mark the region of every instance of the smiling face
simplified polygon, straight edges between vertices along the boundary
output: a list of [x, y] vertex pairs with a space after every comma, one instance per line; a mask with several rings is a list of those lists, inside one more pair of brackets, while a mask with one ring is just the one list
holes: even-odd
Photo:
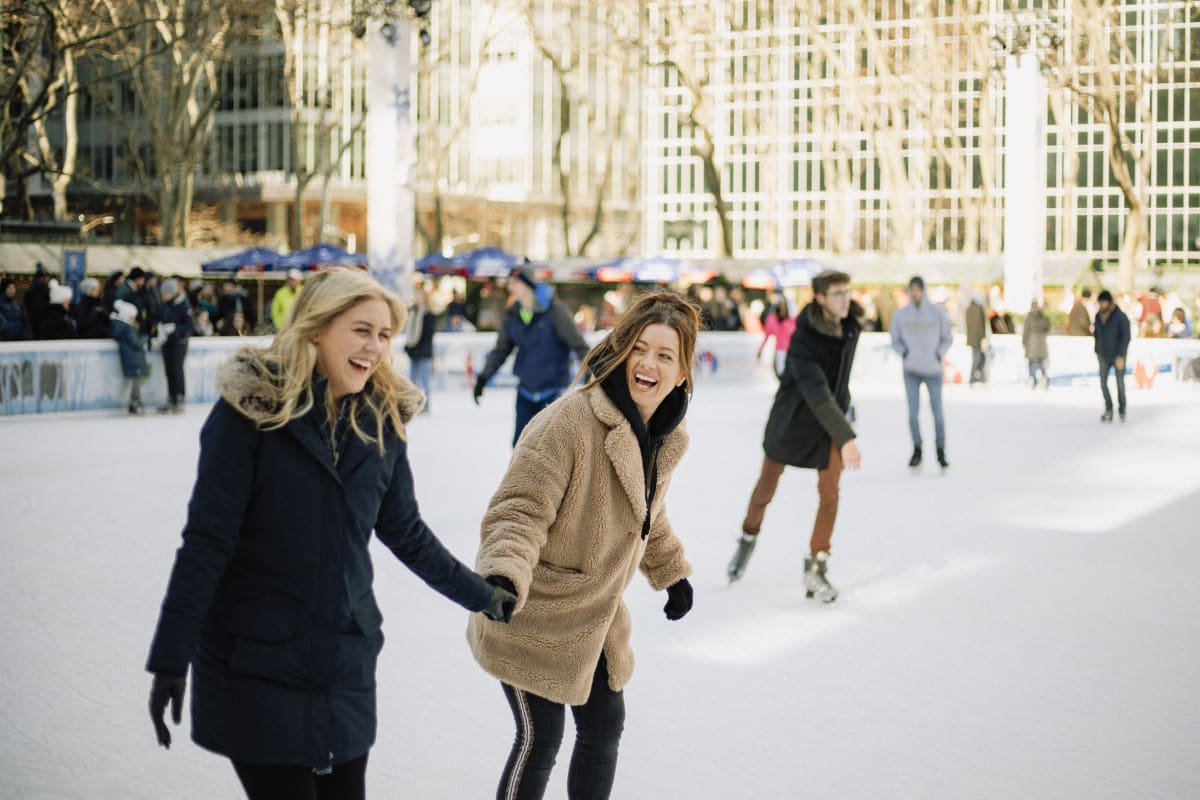
[[663, 400], [678, 386], [683, 384], [685, 377], [680, 360], [680, 340], [677, 331], [668, 325], [653, 323], [642, 330], [625, 364], [625, 371], [630, 394], [644, 422], [648, 422]]
[[392, 320], [389, 306], [381, 299], [372, 298], [359, 302], [337, 316], [322, 333], [313, 339], [318, 348], [318, 370], [329, 379], [330, 391], [334, 400], [339, 401], [347, 395], [361, 392], [372, 374], [389, 354], [392, 335]]

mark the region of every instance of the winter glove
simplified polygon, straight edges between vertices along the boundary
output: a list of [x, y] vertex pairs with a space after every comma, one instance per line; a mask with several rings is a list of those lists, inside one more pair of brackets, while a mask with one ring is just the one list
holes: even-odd
[[478, 407], [486, 385], [491, 376], [477, 376], [473, 390], [473, 398], [474, 402]]
[[674, 621], [683, 618], [691, 609], [693, 605], [693, 589], [688, 579], [684, 578], [667, 588], [668, 600], [664, 607], [664, 611], [668, 620]]
[[492, 585], [493, 589], [489, 604], [482, 612], [488, 619], [504, 623], [510, 622], [517, 603], [517, 597], [514, 585], [507, 577], [496, 575], [485, 577], [486, 582]]
[[171, 705], [172, 717], [176, 725], [180, 724], [182, 719], [182, 705], [185, 692], [186, 681], [185, 676], [155, 671], [149, 699], [149, 709], [159, 745], [170, 748], [171, 736], [163, 715], [169, 701]]

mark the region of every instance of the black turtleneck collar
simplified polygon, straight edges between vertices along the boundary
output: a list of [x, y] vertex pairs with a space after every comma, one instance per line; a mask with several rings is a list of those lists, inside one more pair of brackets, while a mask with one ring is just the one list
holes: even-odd
[[643, 450], [643, 458], [648, 457], [649, 445], [661, 443], [682, 421], [688, 408], [688, 395], [683, 386], [674, 388], [663, 401], [652, 416], [647, 426], [642, 420], [641, 415], [630, 394], [623, 365], [612, 372], [601, 384], [605, 393], [629, 421], [637, 439]]

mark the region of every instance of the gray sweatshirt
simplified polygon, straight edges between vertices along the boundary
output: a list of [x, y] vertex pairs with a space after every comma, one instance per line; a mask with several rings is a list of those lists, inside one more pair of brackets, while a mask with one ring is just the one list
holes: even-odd
[[938, 376], [942, 374], [942, 360], [952, 343], [951, 324], [948, 316], [940, 307], [924, 298], [920, 304], [911, 303], [895, 312], [890, 324], [890, 331], [893, 348], [903, 356], [903, 368], [905, 372], [923, 376]]

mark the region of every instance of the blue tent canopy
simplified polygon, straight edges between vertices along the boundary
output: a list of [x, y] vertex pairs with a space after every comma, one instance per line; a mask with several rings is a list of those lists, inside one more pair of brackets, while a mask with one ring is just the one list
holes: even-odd
[[694, 283], [704, 283], [716, 276], [716, 271], [709, 268], [698, 266], [690, 261], [658, 255], [646, 257], [625, 257], [609, 263], [589, 268], [583, 272], [590, 279], [609, 282], [672, 283], [685, 280]]
[[524, 262], [522, 258], [494, 246], [487, 246], [448, 257], [435, 253], [424, 256], [416, 260], [415, 267], [418, 271], [428, 274], [448, 274], [474, 278], [507, 277], [515, 267]]
[[822, 271], [831, 267], [808, 258], [801, 258], [778, 262], [773, 265], [752, 271], [743, 278], [742, 285], [747, 288], [762, 289], [776, 289], [807, 286], [811, 285], [812, 278]]
[[253, 268], [262, 269], [270, 269], [272, 264], [283, 257], [277, 252], [266, 247], [252, 247], [243, 251], [200, 264], [202, 272], [233, 272], [243, 269]]
[[308, 269], [320, 266], [340, 266], [361, 267], [367, 264], [366, 254], [351, 253], [339, 247], [328, 244], [320, 244], [315, 246], [294, 252], [286, 256], [281, 257], [268, 268], [277, 270], [298, 269]]

